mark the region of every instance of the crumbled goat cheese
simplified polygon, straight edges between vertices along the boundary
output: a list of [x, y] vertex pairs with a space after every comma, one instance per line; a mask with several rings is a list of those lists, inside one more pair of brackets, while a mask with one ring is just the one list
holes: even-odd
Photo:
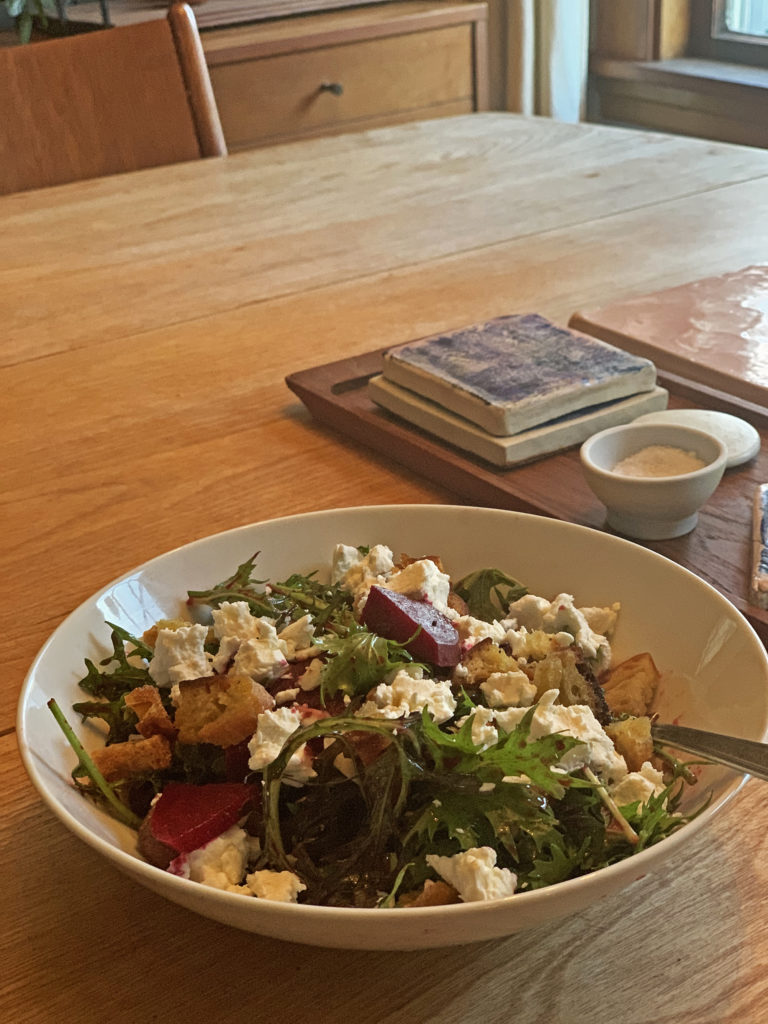
[[664, 778], [661, 772], [654, 768], [650, 762], [646, 761], [642, 765], [640, 771], [629, 773], [610, 789], [610, 794], [620, 807], [636, 802], [644, 804], [653, 796], [659, 795], [665, 788]]
[[212, 673], [211, 661], [204, 648], [208, 632], [207, 627], [199, 624], [192, 624], [173, 629], [158, 629], [153, 657], [149, 664], [149, 674], [158, 687], [168, 687], [175, 683], [207, 676]]
[[[257, 731], [248, 743], [249, 757], [248, 765], [251, 770], [256, 771], [262, 770], [278, 757], [286, 741], [301, 725], [300, 713], [297, 708], [279, 707], [261, 713], [258, 718]], [[304, 743], [291, 756], [285, 770], [285, 781], [294, 784], [302, 784], [316, 775], [311, 763], [311, 759]]]
[[361, 555], [357, 548], [339, 544], [334, 551], [331, 574], [332, 582], [339, 582], [347, 590], [353, 594], [355, 608], [359, 611], [364, 604], [371, 586], [385, 584], [388, 577], [394, 568], [393, 552], [387, 546], [379, 544], [372, 546], [367, 555]]
[[464, 648], [468, 649], [484, 639], [489, 638], [498, 644], [504, 643], [506, 636], [506, 630], [502, 623], [496, 620], [489, 622], [475, 618], [470, 615], [460, 615], [452, 614], [449, 608], [448, 616], [459, 635], [460, 640]]
[[278, 704], [282, 704], [291, 703], [295, 701], [301, 692], [300, 687], [296, 687], [279, 691], [275, 696], [275, 702]]
[[480, 686], [481, 692], [485, 695], [490, 707], [511, 706], [530, 706], [536, 698], [536, 687], [523, 671], [493, 672]]
[[220, 606], [212, 611], [214, 634], [220, 641], [219, 649], [213, 663], [214, 669], [219, 672], [226, 671], [230, 663], [235, 673], [249, 675], [253, 680], [261, 683], [268, 682], [280, 676], [287, 666], [286, 654], [289, 645], [279, 638], [272, 620], [266, 617], [254, 617], [246, 601], [233, 602], [222, 602]]
[[280, 902], [295, 903], [299, 893], [306, 890], [306, 886], [297, 875], [289, 871], [260, 870], [247, 874], [246, 879], [246, 887], [258, 898]]
[[297, 680], [299, 687], [304, 691], [310, 691], [319, 687], [324, 663], [320, 658], [316, 658], [310, 661], [305, 671]]
[[510, 604], [508, 615], [516, 620], [518, 628], [524, 627], [530, 630], [540, 629], [548, 633], [566, 632], [572, 636], [587, 658], [598, 659], [604, 668], [610, 663], [610, 646], [606, 636], [593, 631], [583, 611], [575, 607], [573, 596], [561, 593], [550, 602], [544, 598], [529, 594]]
[[431, 717], [439, 724], [451, 718], [456, 708], [456, 701], [453, 696], [449, 682], [429, 679], [417, 679], [405, 671], [400, 670], [390, 684], [381, 683], [372, 690], [368, 699], [354, 714], [359, 717], [378, 718], [399, 718], [426, 708]]
[[480, 706], [473, 708], [469, 715], [459, 720], [458, 724], [460, 728], [467, 720], [471, 719], [471, 739], [475, 745], [483, 749], [493, 746], [498, 740], [498, 732], [494, 724], [495, 714], [493, 709]]
[[246, 869], [249, 850], [249, 838], [246, 832], [235, 824], [202, 847], [188, 854], [182, 854], [173, 861], [169, 867], [170, 872], [211, 887], [228, 891], [241, 892], [241, 883]]
[[[553, 688], [543, 694], [534, 711], [530, 729], [530, 738], [535, 739], [557, 732], [574, 737], [583, 742], [569, 750], [558, 763], [563, 770], [570, 772], [587, 765], [607, 782], [616, 782], [627, 774], [627, 767], [623, 757], [616, 751], [612, 741], [598, 722], [590, 708], [585, 705], [566, 706], [554, 703], [560, 693]], [[497, 724], [507, 732], [511, 732], [527, 713], [527, 708], [508, 708], [494, 713]]]
[[508, 869], [496, 867], [497, 852], [488, 846], [470, 849], [452, 856], [426, 855], [426, 861], [441, 878], [456, 889], [462, 901], [467, 902], [495, 900], [510, 896], [515, 892], [517, 881], [516, 875]]
[[284, 627], [278, 635], [278, 639], [284, 646], [284, 652], [288, 660], [293, 660], [297, 652], [309, 648], [311, 644], [315, 628], [310, 614], [305, 615]]
[[427, 601], [439, 610], [446, 610], [450, 590], [450, 577], [441, 571], [431, 559], [422, 559], [413, 562], [391, 575], [384, 585], [386, 589], [402, 594], [415, 600]]
[[226, 637], [235, 637], [241, 640], [250, 639], [269, 639], [276, 635], [274, 620], [265, 616], [259, 617], [253, 616], [247, 602], [243, 601], [223, 602], [211, 612], [215, 637], [219, 639]]
[[285, 655], [277, 643], [276, 633], [274, 639], [265, 640], [247, 639], [240, 643], [234, 658], [232, 669], [235, 674], [250, 676], [254, 681], [262, 683], [271, 681], [282, 675], [288, 665]]
[[[530, 659], [536, 660], [542, 656], [541, 636], [543, 631], [537, 630], [530, 630], [524, 627], [518, 629], [511, 625], [510, 620], [505, 620], [503, 624], [506, 628], [504, 643], [510, 647], [513, 655], [519, 662], [524, 662]], [[574, 638], [570, 633], [560, 631], [548, 635], [550, 644], [557, 648], [564, 649], [572, 645]]]
[[233, 659], [239, 648], [241, 641], [238, 637], [232, 636], [228, 636], [221, 639], [218, 649], [212, 660], [212, 668], [216, 673], [223, 674], [227, 672]]

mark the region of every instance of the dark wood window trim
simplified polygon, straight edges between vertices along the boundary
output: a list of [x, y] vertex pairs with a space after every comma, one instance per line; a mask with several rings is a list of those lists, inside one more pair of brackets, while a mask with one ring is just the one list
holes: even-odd
[[721, 61], [733, 64], [755, 65], [768, 68], [768, 38], [761, 40], [728, 33], [724, 28], [725, 0], [691, 0], [690, 15], [690, 33], [687, 53], [691, 56]]
[[[590, 60], [590, 91], [588, 116], [591, 120], [623, 124], [768, 148], [768, 68], [749, 63], [716, 59], [709, 53], [694, 53], [694, 33], [701, 30], [701, 17], [710, 18], [713, 0], [592, 0], [592, 38]], [[768, 46], [758, 46], [761, 53], [768, 53]]]

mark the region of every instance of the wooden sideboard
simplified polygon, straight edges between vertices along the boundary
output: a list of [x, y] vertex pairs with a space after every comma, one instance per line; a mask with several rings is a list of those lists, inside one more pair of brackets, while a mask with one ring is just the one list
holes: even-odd
[[231, 151], [300, 138], [483, 110], [488, 108], [486, 3], [451, 3], [408, 0], [202, 30], [202, 39], [227, 143]]
[[[280, 17], [264, 17], [267, 10], [312, 8], [324, 0], [204, 0], [193, 5], [229, 150], [234, 151], [303, 138], [489, 109], [487, 3], [444, 0], [398, 0], [302, 12]], [[108, 11], [111, 24], [118, 26], [166, 16], [167, 4], [158, 0], [109, 0]], [[86, 28], [102, 24], [102, 9], [92, 0], [68, 7], [68, 20]], [[13, 31], [0, 32], [0, 45], [16, 45], [19, 40]], [[57, 20], [48, 18], [49, 33], [56, 34]], [[325, 0], [329, 3], [349, 4], [349, 0]]]

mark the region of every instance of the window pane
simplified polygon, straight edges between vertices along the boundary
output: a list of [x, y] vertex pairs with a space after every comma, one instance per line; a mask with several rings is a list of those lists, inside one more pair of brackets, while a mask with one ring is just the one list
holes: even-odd
[[768, 38], [768, 0], [726, 0], [724, 15], [725, 27], [728, 32], [737, 34], [758, 36]]

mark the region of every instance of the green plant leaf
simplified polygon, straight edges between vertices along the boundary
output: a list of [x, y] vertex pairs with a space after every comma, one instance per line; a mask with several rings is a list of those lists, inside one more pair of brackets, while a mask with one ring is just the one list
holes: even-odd
[[487, 621], [505, 617], [511, 603], [528, 593], [527, 587], [501, 570], [496, 568], [487, 568], [470, 573], [455, 585], [455, 592], [467, 602], [471, 616]]

